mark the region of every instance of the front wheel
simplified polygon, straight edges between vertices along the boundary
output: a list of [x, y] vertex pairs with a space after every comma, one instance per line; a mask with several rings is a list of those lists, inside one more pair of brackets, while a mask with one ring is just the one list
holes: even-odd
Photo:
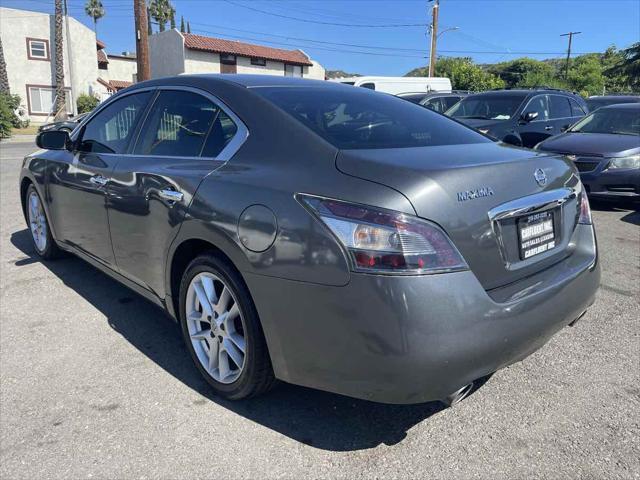
[[266, 344], [256, 309], [246, 286], [234, 268], [213, 255], [202, 255], [191, 261], [183, 276], [180, 291], [180, 317], [182, 330], [186, 345], [198, 369], [217, 394], [230, 399], [242, 399], [263, 393], [271, 388], [275, 381]]
[[48, 260], [56, 258], [60, 256], [61, 252], [53, 239], [42, 201], [35, 187], [32, 183], [27, 190], [25, 200], [27, 221], [36, 253], [43, 259]]

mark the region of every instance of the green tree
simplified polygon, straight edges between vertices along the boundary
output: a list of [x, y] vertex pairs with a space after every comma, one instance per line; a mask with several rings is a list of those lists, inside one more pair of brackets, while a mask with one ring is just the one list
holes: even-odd
[[628, 86], [633, 91], [640, 91], [640, 42], [638, 42], [621, 51], [621, 59], [606, 71], [606, 75], [621, 77], [622, 82]]
[[147, 6], [147, 26], [148, 34], [149, 36], [153, 34], [153, 30], [152, 26], [150, 9]]
[[188, 20], [187, 23], [187, 33], [191, 34], [190, 22]]
[[488, 71], [502, 79], [505, 83], [507, 87], [530, 87], [547, 85], [551, 86], [554, 82], [555, 71], [553, 67], [547, 63], [533, 59], [525, 57], [492, 65], [488, 68]]
[[76, 104], [77, 104], [78, 114], [85, 113], [92, 111], [99, 103], [99, 99], [93, 96], [85, 94], [81, 94], [77, 99]]
[[173, 29], [171, 30], [176, 29], [175, 13], [175, 9], [172, 9], [171, 13], [170, 22], [170, 28]]
[[185, 33], [185, 25], [184, 18], [185, 17], [181, 16], [180, 28], [180, 32], [183, 33]]
[[[494, 75], [485, 71], [479, 66], [474, 64], [471, 58], [465, 57], [449, 57], [445, 58], [438, 58], [436, 62], [435, 75], [439, 77], [446, 77], [451, 79], [453, 89], [479, 91], [503, 87], [504, 83], [501, 79]], [[405, 76], [428, 76], [428, 67], [414, 69]]]
[[101, 1], [99, 0], [87, 0], [85, 7], [85, 13], [93, 19], [94, 25], [94, 32], [97, 36], [97, 24], [98, 20], [105, 16], [105, 10]]
[[0, 93], [5, 94], [10, 94], [10, 89], [7, 72], [6, 65], [2, 43], [1, 37], [0, 40]]
[[153, 19], [158, 23], [160, 32], [165, 31], [166, 25], [170, 20], [175, 13], [175, 10], [171, 4], [170, 0], [151, 0], [149, 7], [150, 12]]
[[584, 96], [599, 95], [603, 93], [605, 85], [605, 78], [603, 74], [603, 70], [599, 54], [589, 54], [576, 57], [572, 63], [567, 79], [568, 87]]
[[55, 23], [55, 33], [54, 37], [55, 51], [55, 78], [56, 82], [55, 91], [55, 118], [58, 120], [67, 118], [65, 95], [66, 93], [64, 83], [63, 28], [63, 0], [55, 0], [55, 11], [54, 15]]

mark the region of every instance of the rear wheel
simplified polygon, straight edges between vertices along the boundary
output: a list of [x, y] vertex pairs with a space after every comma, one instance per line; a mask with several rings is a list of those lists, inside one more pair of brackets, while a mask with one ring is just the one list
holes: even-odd
[[256, 310], [247, 288], [234, 268], [213, 255], [202, 255], [191, 261], [183, 276], [180, 291], [180, 314], [182, 330], [187, 347], [198, 369], [217, 394], [230, 399], [239, 399], [254, 396], [265, 392], [271, 388], [275, 381], [267, 348]]
[[61, 253], [53, 238], [41, 199], [33, 184], [31, 184], [27, 189], [25, 201], [27, 221], [36, 253], [45, 260], [53, 259], [59, 257]]

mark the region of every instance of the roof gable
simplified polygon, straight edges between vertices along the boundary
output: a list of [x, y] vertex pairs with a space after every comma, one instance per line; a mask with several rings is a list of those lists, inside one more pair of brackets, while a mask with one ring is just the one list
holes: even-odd
[[207, 51], [211, 52], [229, 54], [248, 57], [279, 61], [291, 64], [312, 66], [312, 62], [301, 50], [286, 50], [234, 41], [186, 33], [182, 33], [185, 47], [194, 50]]

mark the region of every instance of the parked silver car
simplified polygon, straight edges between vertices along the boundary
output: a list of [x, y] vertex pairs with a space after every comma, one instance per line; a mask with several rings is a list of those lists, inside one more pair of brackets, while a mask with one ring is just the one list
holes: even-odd
[[61, 131], [42, 132], [37, 139], [41, 150], [25, 158], [20, 184], [23, 208], [38, 254], [48, 260], [63, 250], [73, 252], [162, 307], [181, 324], [187, 347], [198, 369], [218, 394], [235, 400], [267, 391], [276, 379], [365, 399], [393, 403], [414, 403], [440, 399], [452, 404], [467, 394], [473, 381], [523, 358], [542, 346], [555, 332], [578, 319], [593, 302], [600, 276], [595, 236], [587, 198], [572, 163], [565, 158], [496, 144], [468, 127], [397, 97], [333, 83], [269, 76], [186, 75], [140, 83], [117, 94], [100, 106], [70, 135]]

